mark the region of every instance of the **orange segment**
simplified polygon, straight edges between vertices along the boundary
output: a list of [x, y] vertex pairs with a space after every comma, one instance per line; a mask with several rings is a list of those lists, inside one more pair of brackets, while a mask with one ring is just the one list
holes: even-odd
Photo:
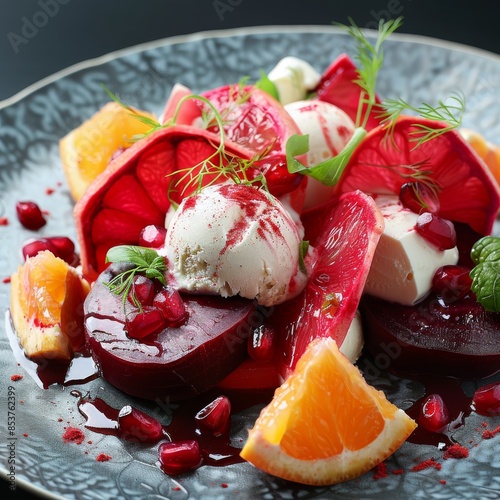
[[461, 129], [461, 134], [486, 164], [491, 171], [497, 182], [500, 184], [500, 146], [494, 144], [488, 141], [479, 133], [475, 131], [467, 129]]
[[20, 342], [28, 358], [63, 359], [70, 359], [74, 351], [84, 344], [82, 304], [89, 291], [89, 284], [79, 277], [75, 269], [48, 251], [43, 251], [26, 261], [11, 277], [11, 311], [13, 323]]
[[[71, 194], [76, 202], [81, 197], [88, 186], [106, 167], [115, 153], [132, 145], [132, 137], [147, 132], [151, 127], [141, 122], [127, 110], [115, 102], [109, 102], [89, 119], [73, 130], [60, 140], [59, 146], [61, 161]], [[142, 115], [154, 119], [153, 115], [139, 110]]]
[[328, 337], [313, 341], [299, 361], [295, 370], [276, 391], [270, 404], [262, 410], [241, 452], [242, 457], [263, 471], [281, 478], [309, 485], [329, 485], [352, 479], [370, 470], [397, 450], [416, 427], [416, 423], [403, 411], [388, 401], [382, 392], [367, 384], [359, 370], [340, 352], [334, 340]]

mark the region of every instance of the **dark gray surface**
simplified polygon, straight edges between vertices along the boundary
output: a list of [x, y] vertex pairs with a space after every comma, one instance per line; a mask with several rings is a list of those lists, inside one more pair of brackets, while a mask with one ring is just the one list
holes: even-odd
[[334, 22], [347, 22], [349, 15], [360, 26], [375, 27], [379, 18], [404, 16], [405, 22], [399, 32], [420, 34], [467, 44], [499, 53], [498, 20], [500, 16], [500, 1], [480, 0], [466, 4], [452, 0], [369, 0], [287, 0], [154, 0], [110, 2], [94, 0], [24, 0], [20, 2], [1, 0], [0, 31], [0, 100], [7, 98], [40, 79], [75, 63], [140, 43], [175, 35], [207, 30], [216, 30], [246, 26], [285, 24], [317, 24], [328, 25]]

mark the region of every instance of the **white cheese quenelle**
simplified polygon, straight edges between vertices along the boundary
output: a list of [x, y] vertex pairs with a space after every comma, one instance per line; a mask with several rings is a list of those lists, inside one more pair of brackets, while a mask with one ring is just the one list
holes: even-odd
[[414, 305], [426, 297], [432, 287], [432, 278], [439, 267], [446, 265], [454, 265], [458, 263], [459, 253], [457, 247], [447, 250], [441, 251], [429, 243], [416, 231], [415, 226], [418, 215], [403, 206], [398, 197], [394, 195], [375, 195], [374, 198], [384, 218], [385, 228], [377, 246], [369, 273], [365, 285], [364, 292], [388, 301], [399, 303], [405, 305]]
[[316, 88], [320, 81], [321, 75], [307, 62], [299, 58], [292, 56], [287, 56], [280, 60], [274, 68], [269, 72], [268, 77], [270, 81], [274, 84], [278, 93], [280, 103], [284, 105], [296, 101], [301, 100], [306, 98], [308, 93]]
[[205, 187], [197, 194], [183, 199], [176, 212], [172, 215], [167, 231], [164, 250], [167, 257], [171, 282], [181, 291], [202, 294], [217, 294], [223, 297], [238, 296], [256, 300], [262, 306], [272, 306], [283, 302], [302, 292], [307, 282], [307, 273], [300, 263], [300, 245], [304, 234], [302, 224], [295, 221], [278, 199], [263, 190], [247, 185], [228, 183]]
[[[343, 150], [352, 137], [355, 130], [355, 124], [347, 114], [335, 105], [318, 100], [303, 100], [288, 104], [284, 107], [294, 120], [302, 134], [309, 136], [309, 150], [307, 154], [307, 162], [310, 167], [336, 156]], [[310, 176], [308, 181], [304, 208], [308, 208], [326, 201], [332, 197], [332, 187], [326, 186]]]

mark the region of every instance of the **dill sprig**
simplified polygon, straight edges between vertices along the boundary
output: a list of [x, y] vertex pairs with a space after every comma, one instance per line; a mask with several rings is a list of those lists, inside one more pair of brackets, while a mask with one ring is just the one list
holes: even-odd
[[363, 30], [356, 25], [352, 18], [349, 17], [350, 25], [339, 24], [347, 30], [348, 34], [354, 38], [356, 45], [356, 58], [358, 65], [357, 71], [358, 77], [354, 82], [360, 86], [362, 91], [358, 105], [356, 120], [356, 126], [365, 128], [367, 124], [369, 116], [373, 108], [377, 105], [376, 88], [378, 74], [383, 65], [384, 61], [383, 44], [391, 34], [401, 26], [403, 21], [402, 17], [392, 20], [385, 21], [381, 19], [378, 26], [377, 36], [374, 44], [370, 43]]
[[388, 134], [392, 137], [395, 125], [398, 119], [403, 113], [412, 112], [425, 119], [443, 122], [449, 125], [442, 127], [434, 127], [417, 123], [414, 125], [417, 130], [413, 131], [410, 140], [416, 143], [415, 148], [436, 137], [461, 126], [465, 109], [466, 101], [464, 95], [457, 93], [449, 97], [447, 102], [440, 100], [436, 106], [424, 103], [417, 107], [410, 104], [402, 98], [394, 99], [385, 99], [382, 104], [384, 111], [379, 115], [382, 119], [381, 124], [387, 127]]
[[[166, 285], [166, 280], [165, 276], [166, 268], [166, 263], [165, 258], [161, 256], [153, 249], [138, 246], [128, 245], [121, 245], [110, 248], [106, 255], [106, 262], [111, 262], [115, 263], [119, 262], [133, 264], [131, 267], [117, 274], [109, 282], [103, 283], [109, 288], [111, 292], [122, 297], [122, 301], [125, 307], [127, 298], [134, 282], [134, 277], [138, 274], [142, 274], [148, 278], [158, 280], [162, 285]], [[135, 305], [142, 309], [141, 304], [132, 293], [132, 299]]]

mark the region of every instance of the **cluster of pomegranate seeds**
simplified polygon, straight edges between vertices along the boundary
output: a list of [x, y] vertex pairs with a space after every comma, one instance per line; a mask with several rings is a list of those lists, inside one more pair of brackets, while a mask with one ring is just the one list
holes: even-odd
[[421, 182], [416, 181], [403, 184], [400, 189], [399, 198], [404, 207], [415, 213], [420, 214], [424, 212], [428, 212], [432, 214], [437, 214], [440, 209], [440, 203], [436, 191], [431, 189], [429, 186]]
[[133, 279], [132, 284], [128, 293], [127, 300], [137, 308], [128, 313], [126, 320], [126, 330], [130, 338], [141, 339], [158, 332], [168, 327], [175, 328], [180, 326], [186, 322], [188, 318], [188, 312], [184, 302], [178, 291], [174, 288], [170, 286], [164, 286], [157, 291], [155, 287], [155, 283], [150, 279], [142, 275], [137, 274]]
[[250, 356], [256, 361], [270, 361], [273, 359], [275, 352], [275, 330], [271, 327], [267, 325], [261, 325], [253, 330], [252, 334], [249, 336], [247, 349]]
[[476, 412], [485, 416], [500, 416], [500, 382], [493, 382], [477, 389], [473, 397], [472, 404]]
[[164, 227], [156, 225], [149, 225], [143, 228], [139, 236], [139, 240], [138, 244], [143, 247], [154, 248], [161, 248], [164, 244], [167, 231]]
[[470, 276], [470, 268], [458, 265], [446, 265], [437, 269], [433, 277], [432, 284], [433, 288], [443, 299], [445, 303], [451, 303], [465, 296], [470, 291], [472, 283], [472, 279]]
[[52, 252], [55, 256], [60, 258], [72, 266], [78, 265], [79, 258], [75, 251], [75, 244], [69, 237], [61, 236], [55, 236], [53, 237], [49, 237], [33, 239], [30, 239], [25, 242], [22, 247], [22, 255], [25, 260], [30, 257], [33, 257], [42, 251], [47, 250]]
[[441, 396], [437, 394], [430, 394], [424, 401], [421, 407], [418, 423], [424, 428], [431, 432], [441, 432], [449, 422], [449, 412]]
[[120, 437], [130, 440], [142, 442], [156, 442], [165, 437], [162, 425], [159, 421], [145, 413], [129, 405], [122, 407], [118, 415], [118, 429]]
[[38, 230], [46, 224], [46, 220], [41, 210], [38, 205], [34, 202], [30, 201], [20, 201], [16, 203], [16, 210], [18, 218], [21, 224], [26, 228], [32, 230]]
[[185, 441], [167, 442], [161, 443], [158, 450], [159, 461], [161, 470], [169, 475], [173, 476], [188, 472], [197, 468], [202, 464], [202, 456], [199, 444], [196, 440], [183, 440]]
[[429, 212], [425, 212], [418, 216], [416, 224], [416, 232], [438, 249], [442, 251], [456, 247], [457, 238], [455, 228], [452, 222]]
[[230, 419], [231, 411], [231, 405], [227, 396], [220, 396], [206, 406], [195, 415], [195, 419], [201, 428], [211, 433], [217, 437], [225, 433], [229, 430], [231, 423]]

